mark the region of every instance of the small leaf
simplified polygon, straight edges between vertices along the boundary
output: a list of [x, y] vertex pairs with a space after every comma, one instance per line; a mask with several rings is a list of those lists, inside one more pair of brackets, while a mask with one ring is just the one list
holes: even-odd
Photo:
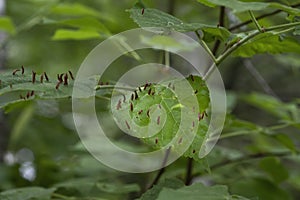
[[246, 198], [238, 196], [231, 196], [228, 192], [228, 190], [226, 186], [222, 185], [217, 185], [209, 187], [202, 185], [204, 184], [198, 183], [196, 183], [190, 186], [186, 186], [178, 189], [164, 188], [162, 190], [159, 194], [157, 200], [165, 200], [169, 199], [176, 200], [183, 200], [181, 199], [190, 200], [200, 199], [203, 200], [213, 200], [238, 199], [242, 200], [242, 199], [246, 200]]
[[25, 188], [22, 188], [5, 191], [0, 193], [0, 199], [3, 200], [30, 200], [34, 198], [37, 199], [50, 199], [51, 195], [55, 190], [55, 188], [47, 189], [46, 189], [39, 187], [29, 187]]
[[100, 15], [101, 14], [97, 11], [93, 9], [82, 4], [76, 3], [70, 4], [72, 3], [62, 3], [53, 7], [51, 11], [52, 11], [53, 14], [69, 15], [74, 16], [88, 16], [99, 17]]
[[236, 0], [225, 0], [227, 1], [221, 0], [198, 0], [198, 2], [211, 7], [220, 6], [224, 6], [232, 9], [234, 13], [235, 12], [244, 12], [250, 10], [257, 11], [264, 10], [268, 8], [273, 8], [281, 10], [293, 15], [300, 15], [300, 10], [296, 8], [289, 7], [279, 3], [275, 3], [255, 2], [247, 2]]
[[253, 94], [243, 96], [242, 99], [247, 103], [251, 105], [261, 109], [273, 115], [282, 119], [288, 120], [291, 119], [290, 112], [290, 108], [289, 104], [286, 104], [282, 102], [274, 97], [268, 95], [256, 93], [251, 93]]
[[251, 57], [257, 54], [264, 53], [277, 54], [285, 52], [292, 52], [299, 53], [300, 51], [300, 45], [298, 41], [293, 38], [289, 37], [286, 37], [281, 40], [279, 35], [278, 35], [271, 33], [263, 33], [243, 45], [236, 50], [233, 54], [234, 56], [247, 57]]
[[93, 39], [97, 39], [101, 38], [100, 34], [96, 31], [92, 30], [80, 30], [62, 29], [57, 29], [53, 37], [52, 36], [52, 40], [84, 40]]
[[160, 28], [164, 30], [166, 29], [170, 29], [181, 32], [188, 32], [200, 30], [203, 31], [205, 38], [209, 38], [209, 41], [213, 40], [210, 38], [216, 38], [225, 41], [231, 34], [228, 30], [222, 27], [219, 27], [205, 24], [197, 23], [186, 23], [175, 17], [171, 15], [156, 9], [153, 9], [149, 8], [145, 9], [143, 14], [141, 13], [141, 9], [139, 9], [133, 8], [129, 10], [131, 18], [142, 28], [147, 27], [153, 27]]
[[10, 17], [0, 17], [0, 30], [6, 31], [8, 33], [12, 35], [14, 35], [16, 32], [15, 26], [12, 21]]
[[265, 173], [269, 174], [276, 183], [280, 183], [285, 180], [289, 177], [289, 174], [287, 170], [282, 164], [279, 158], [273, 157], [270, 157], [262, 159], [259, 164], [260, 168], [264, 170], [265, 172]]
[[140, 187], [136, 184], [132, 184], [116, 185], [108, 183], [97, 183], [96, 185], [101, 191], [109, 193], [118, 194], [125, 194], [133, 192], [138, 192], [140, 191]]
[[46, 24], [54, 24], [67, 26], [80, 29], [81, 30], [89, 30], [96, 31], [100, 33], [104, 33], [108, 35], [110, 34], [109, 30], [98, 20], [94, 18], [90, 17], [82, 17], [78, 18], [70, 19], [58, 21], [46, 18], [43, 19], [43, 23]]
[[181, 180], [173, 178], [174, 179], [166, 179], [160, 182], [156, 185], [155, 185], [150, 189], [145, 192], [141, 197], [139, 200], [156, 200], [161, 190], [164, 188], [178, 189], [184, 186], [184, 184]]
[[250, 198], [258, 197], [258, 199], [267, 200], [267, 199], [278, 200], [290, 200], [292, 199], [288, 193], [284, 190], [282, 189], [276, 184], [268, 180], [260, 178], [245, 178], [238, 181], [233, 182], [230, 187], [230, 191], [234, 192], [233, 193], [241, 195]]

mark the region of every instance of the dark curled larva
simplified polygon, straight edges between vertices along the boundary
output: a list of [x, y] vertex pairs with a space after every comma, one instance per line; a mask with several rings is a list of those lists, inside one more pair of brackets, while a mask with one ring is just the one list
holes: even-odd
[[182, 137], [181, 137], [178, 142], [178, 144], [181, 144], [183, 139]]
[[132, 94], [131, 97], [131, 101], [135, 100], [134, 99], [134, 94]]
[[152, 94], [151, 93], [151, 87], [148, 92], [148, 95]]
[[198, 90], [195, 90], [194, 94], [197, 94], [198, 92]]
[[30, 96], [30, 92], [27, 92], [26, 96], [27, 100]]
[[56, 86], [56, 87], [54, 88], [59, 89], [59, 87], [62, 82], [60, 81], [59, 81]]
[[44, 75], [47, 82], [49, 81], [49, 79], [45, 71], [44, 74]]
[[142, 91], [140, 87], [139, 86], [138, 88], [141, 93]]
[[122, 109], [121, 104], [121, 100], [119, 100], [116, 108], [118, 111], [121, 107]]
[[43, 73], [40, 77], [40, 82], [43, 83], [44, 74]]
[[147, 116], [150, 117], [150, 110], [147, 111]]
[[126, 101], [126, 96], [123, 94], [122, 93], [123, 97], [123, 103], [127, 102]]
[[145, 91], [148, 86], [149, 86], [147, 82], [144, 87], [144, 89]]
[[23, 64], [21, 67], [21, 71], [22, 75], [24, 74], [25, 70]]
[[31, 91], [31, 92], [30, 96], [34, 96], [34, 91]]
[[193, 150], [192, 154], [193, 152], [193, 155], [196, 151], [197, 150]]
[[143, 7], [141, 14], [142, 13], [143, 16], [145, 9]]
[[137, 113], [140, 115], [143, 111], [144, 110], [141, 110]]
[[155, 140], [155, 144], [158, 144], [158, 139], [156, 138]]
[[127, 128], [130, 129], [130, 127], [127, 121], [125, 121]]
[[131, 102], [130, 107], [130, 111], [133, 111], [133, 104]]
[[194, 82], [194, 78], [193, 75], [190, 75], [192, 81]]
[[64, 76], [64, 85], [68, 85], [68, 75], [67, 72]]
[[63, 77], [64, 73], [63, 73], [59, 75], [59, 81], [62, 82], [63, 82]]
[[35, 83], [36, 77], [36, 72], [32, 71], [32, 83]]
[[17, 72], [21, 70], [19, 69], [15, 69], [12, 74], [15, 75], [16, 75]]
[[70, 76], [73, 81], [74, 79], [72, 72], [70, 70], [68, 71]]
[[134, 91], [135, 95], [135, 99], [138, 99], [138, 96], [137, 91]]

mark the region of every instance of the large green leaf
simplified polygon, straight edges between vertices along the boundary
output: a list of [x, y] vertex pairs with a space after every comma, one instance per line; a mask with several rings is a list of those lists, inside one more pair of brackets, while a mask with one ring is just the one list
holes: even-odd
[[[8, 71], [0, 73], [0, 82], [1, 80], [0, 89], [0, 108], [13, 104], [25, 102], [30, 101], [34, 99], [52, 99], [71, 98], [73, 90], [73, 85], [74, 81], [70, 78], [70, 74], [68, 72], [63, 74], [64, 77], [68, 73], [68, 85], [64, 85], [62, 82], [57, 88], [58, 81], [57, 77], [54, 78], [49, 76], [49, 81], [47, 81], [44, 76], [42, 83], [40, 78], [43, 74], [35, 74], [35, 83], [32, 83], [32, 77], [33, 75], [31, 70], [25, 68], [24, 74], [21, 74], [21, 71], [16, 72], [15, 75]], [[79, 89], [84, 92], [81, 94], [88, 94], [83, 91], [88, 91], [92, 94], [95, 88], [91, 87], [97, 83], [98, 77], [95, 76], [83, 81], [78, 84]], [[92, 95], [88, 95], [85, 97], [87, 98]]]
[[277, 54], [287, 52], [292, 52], [299, 53], [300, 51], [300, 46], [299, 42], [295, 39], [290, 37], [281, 38], [279, 35], [271, 33], [263, 33], [239, 47], [233, 54], [235, 56], [247, 57], [251, 57], [257, 54], [264, 53]]
[[50, 199], [51, 195], [55, 190], [54, 188], [50, 189], [46, 189], [39, 187], [29, 187], [25, 188], [22, 188], [10, 190], [3, 192], [0, 193], [0, 199], [3, 200], [22, 200], [41, 199]]
[[[187, 138], [187, 129], [190, 132], [195, 130], [197, 132], [190, 146], [185, 152], [184, 156], [193, 158], [199, 161], [198, 154], [202, 144], [208, 128], [208, 124], [205, 119], [201, 120], [205, 115], [205, 111], [209, 105], [209, 92], [205, 83], [200, 77], [194, 76], [190, 76], [186, 79], [175, 79], [165, 83], [153, 84], [146, 86], [142, 86], [133, 93], [130, 93], [123, 97], [119, 96], [115, 96], [112, 100], [113, 110], [113, 114], [122, 130], [129, 131], [131, 135], [138, 135], [147, 144], [156, 149], [161, 149], [174, 142], [174, 139], [178, 137], [178, 142], [173, 143], [175, 146], [174, 151], [181, 152], [180, 148], [185, 148], [181, 144], [193, 138]], [[189, 112], [190, 109], [190, 119], [184, 119], [182, 124], [181, 112]], [[184, 93], [185, 103], [180, 102], [175, 94]], [[194, 100], [198, 102], [198, 109], [192, 100], [193, 96], [197, 98]], [[185, 86], [186, 82], [192, 87], [190, 92]], [[185, 133], [181, 136], [177, 133]], [[182, 128], [183, 123], [186, 128]], [[126, 99], [130, 99], [127, 101], [122, 101]], [[134, 96], [139, 98], [131, 98]]]
[[264, 10], [267, 8], [274, 8], [279, 9], [294, 15], [300, 15], [300, 10], [298, 9], [283, 5], [284, 4], [276, 3], [269, 3], [252, 1], [248, 2], [245, 2], [237, 0], [225, 0], [227, 1], [221, 0], [196, 0], [199, 2], [203, 4], [211, 7], [220, 6], [224, 6], [230, 8], [235, 12], [241, 12], [251, 10], [259, 11], [260, 10]]
[[167, 28], [177, 31], [182, 32], [188, 32], [200, 30], [204, 32], [204, 38], [210, 38], [209, 42], [210, 40], [211, 42], [211, 38], [216, 38], [225, 41], [231, 34], [228, 30], [222, 27], [219, 27], [205, 24], [197, 23], [186, 23], [175, 17], [171, 15], [156, 9], [149, 8], [145, 9], [143, 15], [141, 9], [133, 8], [129, 10], [131, 17], [140, 27], [155, 27], [164, 29]]

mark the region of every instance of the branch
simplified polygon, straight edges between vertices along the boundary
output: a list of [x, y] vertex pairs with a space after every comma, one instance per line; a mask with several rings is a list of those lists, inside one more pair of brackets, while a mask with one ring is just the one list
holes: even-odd
[[[226, 7], [222, 6], [220, 8], [219, 22], [218, 26], [224, 27], [225, 25], [225, 8]], [[217, 40], [215, 43], [212, 51], [213, 55], [216, 55], [218, 50], [221, 43], [220, 40]]]
[[[261, 15], [256, 18], [258, 20], [271, 16], [275, 15], [284, 11], [280, 10], [275, 10], [275, 11]], [[249, 24], [252, 23], [252, 20], [247, 20], [249, 21], [246, 21], [242, 23], [236, 25], [230, 28], [229, 27], [229, 31], [232, 31], [241, 27]], [[291, 6], [292, 7], [296, 7], [300, 6], [300, 3], [298, 3]]]
[[186, 173], [185, 185], [190, 185], [193, 177], [192, 175], [193, 163], [193, 158], [188, 158]]
[[171, 148], [168, 148], [166, 151], [166, 153], [164, 159], [162, 163], [162, 166], [158, 173], [153, 181], [147, 189], [150, 189], [151, 188], [158, 183], [159, 180], [163, 173], [164, 173], [166, 164], [167, 162], [167, 160], [169, 156]]
[[210, 56], [212, 59], [215, 64], [217, 61], [214, 55], [211, 51], [207, 45], [202, 39], [199, 33], [197, 32], [199, 31], [195, 31], [196, 34], [198, 38], [199, 42], [201, 45]]
[[[214, 165], [210, 166], [211, 171], [212, 170], [216, 170], [215, 169], [223, 167], [227, 165], [238, 164], [238, 163], [247, 162], [258, 159], [261, 159], [267, 157], [284, 157], [292, 155], [293, 154], [289, 151], [285, 152], [273, 152], [260, 153], [248, 155], [243, 156], [235, 159], [229, 160], [225, 160]], [[193, 177], [198, 176], [202, 174], [203, 173], [199, 172], [193, 175]]]
[[[228, 49], [221, 55], [216, 59], [216, 65], [218, 65], [233, 52], [237, 49], [242, 45], [251, 39], [258, 35], [262, 33], [261, 31], [255, 30], [256, 31], [252, 31], [249, 35], [245, 37]], [[295, 22], [293, 23], [284, 24], [268, 27], [270, 28], [264, 28], [264, 32], [269, 32], [275, 30], [281, 29], [294, 27], [298, 25], [300, 25], [300, 22]]]
[[263, 33], [264, 31], [258, 22], [253, 13], [250, 9], [249, 12], [251, 19], [255, 25], [258, 31]]

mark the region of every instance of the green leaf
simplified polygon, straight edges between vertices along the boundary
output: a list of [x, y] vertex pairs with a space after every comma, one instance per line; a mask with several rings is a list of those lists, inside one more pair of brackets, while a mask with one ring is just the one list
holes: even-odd
[[260, 178], [245, 178], [238, 181], [236, 181], [231, 184], [230, 189], [233, 193], [241, 195], [250, 198], [258, 197], [258, 199], [262, 199], [263, 200], [267, 199], [278, 200], [290, 200], [292, 199], [285, 190], [281, 189], [278, 185], [268, 180]]
[[46, 18], [43, 19], [43, 23], [46, 24], [54, 24], [67, 26], [80, 29], [81, 30], [89, 30], [96, 31], [100, 33], [104, 33], [108, 35], [110, 34], [109, 30], [98, 20], [94, 18], [90, 17], [79, 17], [79, 18], [63, 20], [59, 21], [54, 20]]
[[[56, 87], [58, 83], [57, 77], [53, 78], [49, 76], [49, 81], [46, 81], [44, 77], [43, 83], [40, 82], [40, 78], [43, 74], [36, 74], [36, 79], [35, 83], [32, 83], [32, 73], [30, 69], [25, 69], [25, 73], [22, 75], [20, 71], [13, 75], [12, 72], [4, 72], [0, 73], [0, 78], [1, 82], [0, 87], [0, 108], [15, 104], [21, 103], [35, 99], [52, 99], [71, 98], [73, 90], [73, 85], [74, 81], [68, 78], [68, 85], [64, 85], [62, 82], [56, 90]], [[82, 93], [83, 96], [87, 98], [90, 97], [95, 89], [91, 86], [95, 86], [99, 78], [95, 76], [85, 80], [79, 81], [77, 86]], [[33, 90], [35, 92], [31, 95]]]
[[217, 185], [209, 187], [207, 187], [200, 183], [197, 183], [190, 186], [186, 186], [178, 189], [167, 188], [163, 188], [158, 197], [157, 200], [165, 200], [169, 199], [176, 200], [183, 200], [181, 199], [190, 200], [200, 199], [203, 200], [223, 200], [227, 199], [229, 200], [238, 199], [242, 200], [242, 199], [246, 200], [246, 198], [238, 196], [231, 196], [228, 192], [227, 187], [223, 185]]
[[284, 134], [276, 134], [275, 133], [274, 138], [284, 146], [286, 147], [290, 150], [295, 153], [297, 152], [297, 149], [292, 139], [286, 135]]
[[52, 8], [51, 12], [54, 14], [66, 15], [77, 16], [88, 16], [97, 17], [101, 16], [99, 12], [89, 7], [82, 4], [76, 3], [60, 3]]
[[213, 7], [218, 6], [224, 6], [229, 8], [233, 10], [233, 12], [242, 12], [250, 10], [257, 11], [264, 10], [268, 8], [273, 8], [282, 10], [290, 14], [297, 15], [299, 15], [300, 14], [300, 10], [298, 9], [283, 5], [284, 4], [276, 3], [254, 2], [245, 2], [237, 0], [225, 0], [227, 1], [219, 0], [196, 0], [199, 2], [207, 6]]
[[288, 120], [291, 119], [290, 110], [290, 105], [282, 102], [274, 97], [268, 95], [256, 93], [253, 93], [249, 95], [244, 95], [242, 98], [245, 102], [251, 105], [261, 109], [273, 115], [282, 119]]
[[97, 31], [91, 30], [80, 30], [62, 29], [57, 29], [53, 37], [52, 36], [52, 40], [84, 40], [93, 39], [97, 39], [101, 38], [101, 36]]
[[8, 33], [12, 35], [14, 35], [16, 32], [15, 26], [10, 17], [0, 17], [0, 30], [6, 31]]
[[276, 183], [280, 183], [284, 181], [289, 178], [289, 173], [285, 167], [282, 164], [279, 158], [274, 157], [270, 157], [262, 159], [259, 164], [260, 168], [264, 170]]
[[140, 189], [139, 185], [135, 184], [129, 184], [119, 185], [107, 183], [97, 183], [96, 185], [101, 191], [109, 193], [118, 194], [125, 194], [133, 192], [139, 192], [140, 190]]
[[282, 40], [279, 35], [278, 35], [271, 33], [263, 33], [243, 45], [236, 50], [233, 54], [235, 56], [247, 57], [251, 57], [257, 54], [264, 53], [277, 54], [285, 52], [292, 52], [299, 53], [300, 51], [300, 45], [298, 41], [293, 38], [289, 37], [286, 37]]
[[150, 8], [144, 9], [144, 14], [141, 13], [141, 9], [131, 8], [133, 9], [128, 10], [130, 13], [132, 19], [141, 27], [153, 27], [162, 28], [163, 30], [168, 29], [170, 29], [181, 32], [188, 32], [200, 30], [203, 31], [204, 35], [205, 38], [209, 38], [209, 41], [211, 41], [211, 38], [216, 38], [225, 41], [231, 34], [228, 30], [222, 27], [218, 27], [210, 25], [198, 23], [186, 23], [175, 17], [171, 15], [156, 9], [152, 9]]
[[25, 188], [22, 188], [5, 191], [0, 193], [0, 199], [3, 200], [30, 200], [34, 198], [37, 199], [50, 199], [51, 195], [55, 190], [55, 188], [47, 189], [46, 189], [39, 187], [29, 187]]
[[[131, 96], [135, 96], [138, 95], [138, 98], [126, 102], [122, 102], [124, 97], [116, 96], [112, 99], [112, 105], [116, 105], [113, 114], [120, 127], [125, 131], [129, 131], [129, 134], [138, 136], [145, 143], [156, 149], [161, 149], [173, 142], [174, 147], [173, 150], [179, 153], [184, 153], [184, 156], [200, 161], [198, 155], [208, 128], [208, 124], [205, 118], [205, 111], [209, 105], [209, 91], [204, 81], [199, 76], [190, 76], [186, 79], [175, 79], [165, 83], [156, 84], [152, 84], [146, 87], [142, 86], [133, 93], [127, 94], [125, 99], [131, 99]], [[190, 112], [189, 119], [185, 118], [182, 124], [181, 112]], [[196, 131], [195, 139], [190, 138], [186, 131]], [[175, 94], [177, 94], [182, 92], [185, 101], [180, 102]], [[192, 140], [192, 143], [187, 150], [182, 150], [187, 142]], [[198, 109], [193, 101], [194, 96], [198, 104]], [[187, 88], [185, 84], [189, 84], [191, 87], [191, 91]]]
[[173, 178], [174, 179], [166, 179], [160, 182], [156, 185], [155, 184], [152, 188], [148, 190], [141, 196], [140, 200], [156, 200], [161, 190], [164, 188], [178, 189], [184, 187], [184, 183], [181, 180]]

